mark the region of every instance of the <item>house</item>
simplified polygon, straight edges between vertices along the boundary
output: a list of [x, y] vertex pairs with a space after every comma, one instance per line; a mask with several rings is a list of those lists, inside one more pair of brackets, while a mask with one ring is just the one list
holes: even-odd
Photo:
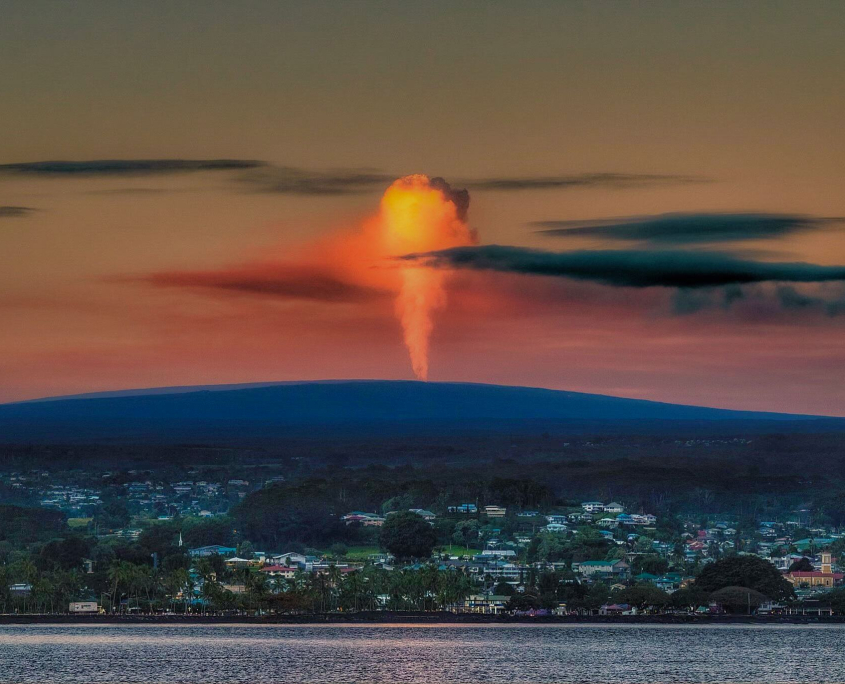
[[624, 513], [624, 506], [616, 502], [612, 502], [604, 506], [604, 512], [611, 513]]
[[589, 513], [600, 512], [604, 512], [604, 506], [603, 502], [592, 501], [590, 502], [584, 502], [580, 505], [584, 511]]
[[782, 572], [786, 572], [793, 563], [800, 560], [804, 557], [800, 554], [791, 554], [779, 557], [769, 557], [768, 559], [776, 568]]
[[477, 504], [468, 503], [464, 503], [457, 506], [451, 506], [447, 509], [449, 513], [468, 514], [474, 514], [478, 512]]
[[599, 615], [616, 615], [631, 614], [631, 606], [628, 604], [605, 604], [600, 607], [599, 611]]
[[278, 565], [269, 565], [260, 569], [260, 571], [269, 577], [282, 577], [288, 579], [293, 577], [300, 568]]
[[235, 556], [225, 560], [225, 565], [230, 568], [246, 568], [254, 562], [249, 559], [242, 558]]
[[294, 552], [289, 552], [271, 556], [270, 560], [273, 564], [282, 565], [289, 567], [305, 567], [308, 561], [308, 558], [302, 554]]
[[819, 599], [805, 599], [798, 604], [787, 608], [787, 614], [796, 615], [829, 616], [833, 614], [832, 606], [828, 603]]
[[503, 612], [510, 597], [505, 596], [495, 595], [486, 596], [482, 595], [470, 595], [463, 602], [452, 605], [452, 612], [461, 613], [492, 614], [498, 614]]
[[432, 512], [428, 510], [424, 509], [409, 509], [409, 511], [418, 515], [422, 517], [427, 521], [431, 522], [436, 519], [436, 515]]
[[609, 561], [586, 561], [572, 564], [572, 571], [587, 579], [627, 579], [630, 574], [630, 566], [627, 562], [620, 560], [613, 560]]
[[507, 561], [498, 559], [493, 561], [479, 562], [475, 561], [467, 566], [469, 573], [482, 577], [488, 575], [494, 578], [502, 578], [508, 580], [519, 580], [525, 569], [517, 564], [505, 562]]
[[615, 518], [606, 517], [599, 520], [598, 523], [600, 526], [607, 527], [618, 527], [619, 523]]
[[354, 523], [360, 524], [363, 526], [374, 526], [379, 527], [384, 524], [385, 518], [374, 513], [370, 513], [357, 511], [354, 511], [341, 517], [341, 520], [345, 522], [346, 525], [350, 525]]
[[489, 505], [484, 508], [485, 515], [489, 518], [498, 518], [505, 517], [506, 513], [506, 508], [504, 507], [493, 505]]
[[565, 525], [569, 520], [569, 516], [565, 515], [555, 514], [550, 514], [545, 517], [548, 523], [560, 525]]
[[545, 526], [545, 531], [552, 533], [557, 533], [566, 532], [568, 528], [565, 524], [550, 523]]
[[668, 593], [672, 593], [681, 588], [684, 578], [680, 574], [674, 573], [668, 573], [655, 579], [652, 583], [660, 589]]
[[228, 556], [233, 554], [236, 552], [236, 548], [219, 545], [210, 545], [191, 549], [189, 551], [190, 555], [195, 558], [208, 557], [214, 555]]
[[798, 551], [802, 553], [811, 549], [814, 547], [817, 549], [823, 547], [833, 544], [835, 540], [832, 538], [817, 538], [806, 538], [793, 542]]
[[475, 559], [482, 561], [489, 559], [505, 558], [512, 559], [516, 557], [516, 551], [512, 549], [508, 549], [486, 548], [482, 553], [475, 556]]
[[73, 614], [98, 614], [101, 610], [97, 602], [98, 601], [75, 601], [69, 603], [68, 611]]
[[821, 571], [799, 571], [787, 572], [784, 577], [794, 586], [798, 587], [803, 586], [832, 588], [836, 585], [841, 583], [843, 579], [843, 573], [834, 573], [832, 567], [832, 554], [824, 551], [821, 555]]

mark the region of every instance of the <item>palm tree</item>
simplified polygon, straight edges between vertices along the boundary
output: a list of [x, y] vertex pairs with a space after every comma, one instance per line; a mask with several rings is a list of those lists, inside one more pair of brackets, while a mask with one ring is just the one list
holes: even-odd
[[111, 599], [112, 611], [115, 612], [119, 589], [124, 589], [129, 590], [135, 571], [135, 566], [131, 563], [124, 561], [114, 560], [109, 567], [107, 575], [112, 587], [111, 594]]
[[265, 574], [259, 573], [251, 573], [247, 570], [247, 575], [245, 579], [245, 586], [250, 602], [256, 602], [260, 613], [261, 607], [261, 603], [267, 593], [268, 588]]

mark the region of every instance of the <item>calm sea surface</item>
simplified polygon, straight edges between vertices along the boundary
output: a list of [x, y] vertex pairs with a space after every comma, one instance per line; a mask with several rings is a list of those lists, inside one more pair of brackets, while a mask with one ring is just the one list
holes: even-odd
[[806, 626], [526, 625], [252, 626], [200, 625], [160, 626], [138, 625], [34, 625], [30, 626], [0, 626], [0, 682], [14, 684], [65, 682], [92, 684], [96, 682], [221, 684], [235, 682], [262, 684], [358, 682], [494, 683], [557, 682], [622, 683], [701, 682], [845, 682], [845, 626]]

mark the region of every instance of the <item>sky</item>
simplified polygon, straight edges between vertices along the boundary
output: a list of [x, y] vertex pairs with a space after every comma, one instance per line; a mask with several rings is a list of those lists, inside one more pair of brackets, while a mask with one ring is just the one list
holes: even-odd
[[[414, 378], [390, 272], [436, 273], [443, 292], [429, 312], [428, 379], [538, 386], [699, 405], [845, 416], [845, 78], [845, 6], [842, 2], [503, 2], [214, 2], [0, 2], [0, 402], [91, 391], [178, 385], [342, 378]], [[383, 195], [397, 177], [422, 173], [469, 192], [469, 210], [459, 220], [471, 238], [388, 255], [362, 247], [384, 211]]]

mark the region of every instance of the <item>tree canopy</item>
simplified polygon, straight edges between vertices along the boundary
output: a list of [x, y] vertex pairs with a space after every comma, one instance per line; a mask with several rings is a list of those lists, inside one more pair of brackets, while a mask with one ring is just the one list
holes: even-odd
[[726, 610], [730, 612], [740, 613], [753, 610], [757, 608], [766, 601], [766, 596], [759, 592], [749, 588], [737, 586], [728, 586], [711, 593], [711, 600], [719, 604]]
[[390, 514], [381, 528], [380, 541], [381, 545], [398, 558], [428, 558], [437, 541], [436, 533], [429, 524], [419, 515], [412, 512], [407, 511]]
[[743, 587], [754, 590], [774, 600], [784, 600], [792, 598], [794, 594], [792, 586], [770, 562], [755, 556], [738, 556], [733, 556], [705, 565], [696, 580], [696, 586], [707, 592], [714, 592], [727, 587]]

